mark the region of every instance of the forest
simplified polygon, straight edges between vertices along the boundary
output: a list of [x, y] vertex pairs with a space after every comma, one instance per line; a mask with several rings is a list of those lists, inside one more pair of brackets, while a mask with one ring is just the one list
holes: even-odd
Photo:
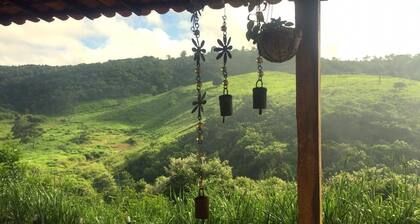
[[[0, 106], [21, 112], [48, 114], [67, 112], [80, 102], [112, 98], [121, 98], [141, 94], [159, 94], [179, 86], [191, 85], [195, 80], [190, 76], [193, 65], [192, 57], [186, 57], [186, 52], [182, 52], [179, 58], [167, 58], [167, 60], [161, 60], [151, 57], [146, 57], [135, 59], [125, 59], [93, 64], [82, 64], [74, 66], [41, 66], [37, 65], [15, 66], [0, 66]], [[336, 59], [321, 59], [322, 74], [368, 74], [380, 76], [390, 76], [407, 78], [420, 81], [420, 55], [389, 55], [381, 58], [371, 57], [366, 57], [361, 60], [351, 61], [343, 61]], [[255, 57], [256, 50], [242, 50], [233, 50], [234, 57], [231, 61], [229, 67], [229, 74], [236, 75], [256, 71]], [[203, 73], [204, 81], [212, 81], [218, 84], [223, 80], [218, 71], [220, 66], [213, 54], [209, 52]], [[294, 59], [285, 63], [277, 64], [268, 62], [264, 63], [264, 69], [268, 71], [278, 71], [290, 73], [294, 73]]]
[[[33, 65], [0, 67], [0, 223], [81, 224], [86, 223], [196, 223], [193, 212], [193, 200], [197, 193], [198, 172], [202, 170], [206, 177], [206, 190], [211, 202], [211, 216], [207, 223], [297, 223], [296, 173], [297, 148], [296, 131], [294, 61], [281, 64], [264, 63], [264, 83], [268, 90], [268, 108], [260, 115], [252, 109], [251, 93], [257, 79], [255, 58], [256, 50], [235, 50], [229, 70], [230, 92], [234, 97], [234, 115], [221, 122], [217, 99], [222, 92], [220, 66], [210, 52], [203, 67], [208, 102], [205, 106], [204, 150], [206, 155], [205, 165], [201, 168], [196, 160], [195, 117], [191, 113], [194, 96], [193, 60], [183, 52], [178, 58], [161, 59], [149, 57], [70, 66], [47, 66]], [[333, 224], [420, 223], [420, 55], [391, 55], [381, 58], [366, 57], [360, 60], [346, 61], [335, 59], [322, 59], [322, 100], [323, 210], [324, 223]]]

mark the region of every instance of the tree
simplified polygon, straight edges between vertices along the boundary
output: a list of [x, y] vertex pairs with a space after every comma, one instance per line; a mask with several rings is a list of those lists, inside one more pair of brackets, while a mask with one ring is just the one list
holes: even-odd
[[185, 58], [187, 54], [187, 53], [184, 49], [180, 54], [181, 59], [182, 58]]
[[32, 142], [32, 146], [34, 149], [35, 145], [35, 139], [39, 137], [43, 134], [43, 128], [39, 127], [42, 121], [44, 121], [40, 118], [32, 115], [28, 115], [24, 116], [16, 115], [12, 129], [11, 129], [13, 137], [20, 140], [23, 143], [27, 143]]

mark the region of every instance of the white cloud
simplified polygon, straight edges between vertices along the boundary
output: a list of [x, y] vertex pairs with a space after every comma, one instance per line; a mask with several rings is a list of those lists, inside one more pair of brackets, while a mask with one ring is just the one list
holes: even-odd
[[150, 14], [145, 17], [147, 22], [148, 22], [153, 25], [158, 27], [162, 27], [163, 25], [162, 18], [161, 20], [161, 15], [158, 13], [154, 11], [153, 10]]
[[[48, 64], [55, 65], [100, 62], [115, 59], [146, 56], [151, 55], [163, 58], [167, 55], [178, 56], [183, 49], [190, 53], [191, 45], [188, 32], [186, 38], [181, 40], [175, 39], [169, 34], [165, 32], [165, 25], [161, 15], [154, 12], [145, 18], [145, 22], [152, 25], [153, 29], [139, 28], [134, 28], [128, 24], [127, 20], [120, 17], [109, 18], [103, 17], [93, 21], [87, 19], [78, 21], [74, 20], [35, 23], [29, 22], [21, 26], [13, 25], [0, 28], [0, 64], [6, 65], [19, 64]], [[416, 24], [420, 19], [420, 1], [406, 0], [341, 0], [322, 2], [321, 48], [323, 57], [354, 58], [361, 58], [367, 55], [376, 56], [382, 56], [386, 54], [420, 53], [420, 30]], [[234, 48], [252, 47], [251, 43], [246, 40], [245, 36], [248, 11], [245, 7], [234, 9], [227, 6], [228, 26], [228, 33], [232, 38]], [[216, 39], [221, 37], [220, 28], [222, 21], [223, 10], [212, 10], [206, 7], [200, 20], [202, 34], [202, 38], [206, 40], [206, 46], [207, 50], [216, 45]], [[293, 2], [284, 1], [273, 8], [273, 17], [280, 16], [284, 19], [294, 21], [294, 9]], [[88, 38], [102, 37], [107, 41], [98, 48], [92, 49], [83, 44], [82, 39]], [[189, 18], [178, 22], [178, 28], [182, 30], [189, 30]]]
[[[85, 20], [80, 21], [70, 20], [65, 22], [61, 21], [56, 21], [52, 23], [41, 22], [39, 23], [28, 23], [22, 26], [12, 25], [3, 29], [0, 33], [0, 51], [3, 52], [0, 56], [0, 64], [47, 64], [54, 65], [101, 62], [111, 59], [129, 58], [146, 56], [151, 55], [163, 58], [167, 55], [177, 56], [182, 50], [190, 47], [188, 40], [174, 40], [160, 28], [149, 29], [141, 28], [137, 29], [130, 27], [123, 19], [103, 17], [93, 21]], [[101, 36], [106, 37], [106, 42], [104, 46], [96, 49], [89, 48], [82, 43], [81, 39], [96, 36]]]

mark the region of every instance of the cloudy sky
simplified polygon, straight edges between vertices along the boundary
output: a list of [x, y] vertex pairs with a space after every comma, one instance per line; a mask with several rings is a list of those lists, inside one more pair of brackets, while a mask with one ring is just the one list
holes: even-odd
[[[131, 16], [126, 18], [119, 16], [112, 18], [102, 17], [93, 21], [86, 19], [78, 21], [71, 19], [64, 22], [57, 19], [53, 23], [41, 22], [36, 23], [28, 22], [23, 25], [1, 26], [0, 35], [0, 65], [39, 64], [57, 65], [102, 62], [112, 59], [132, 58], [152, 55], [161, 58], [166, 58], [168, 54], [176, 58], [182, 50], [190, 51], [191, 47], [190, 39], [191, 35], [189, 20], [190, 13], [175, 13], [171, 11], [164, 15], [153, 13], [146, 17]], [[420, 0], [331, 0], [322, 3], [321, 56], [328, 58], [353, 59], [368, 56], [382, 56], [388, 54], [420, 54]], [[228, 32], [232, 36], [234, 48], [250, 48], [253, 46], [245, 39], [247, 8], [234, 9], [229, 7], [226, 9], [228, 18]], [[205, 7], [201, 20], [202, 36], [206, 41], [207, 49], [215, 45], [215, 41], [220, 35], [221, 18], [224, 10], [213, 10]], [[294, 4], [288, 0], [274, 6], [273, 17], [279, 16], [290, 21], [294, 21]]]

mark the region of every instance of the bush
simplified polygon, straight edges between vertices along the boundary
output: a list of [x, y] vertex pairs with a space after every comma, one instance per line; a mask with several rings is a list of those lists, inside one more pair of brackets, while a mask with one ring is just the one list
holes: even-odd
[[100, 193], [114, 191], [115, 189], [115, 183], [113, 179], [110, 175], [105, 174], [101, 174], [100, 176], [94, 178], [93, 181], [92, 185], [94, 189]]
[[167, 195], [176, 194], [184, 191], [188, 191], [198, 184], [199, 173], [203, 173], [207, 181], [219, 184], [228, 181], [232, 179], [232, 170], [226, 161], [221, 161], [217, 158], [208, 159], [201, 167], [197, 159], [197, 155], [192, 154], [185, 158], [171, 158], [169, 166], [166, 169], [166, 176], [162, 176], [157, 179], [151, 191], [155, 193], [163, 193]]
[[70, 140], [70, 142], [77, 144], [83, 144], [88, 143], [90, 139], [89, 138], [88, 133], [86, 131], [82, 131], [79, 135]]
[[105, 155], [106, 153], [104, 151], [100, 150], [92, 150], [94, 151], [90, 151], [84, 154], [84, 155], [86, 159], [87, 160], [91, 160], [98, 159]]
[[126, 139], [124, 143], [131, 145], [133, 145], [137, 144], [137, 141], [136, 140], [132, 138], [128, 138], [127, 141]]

